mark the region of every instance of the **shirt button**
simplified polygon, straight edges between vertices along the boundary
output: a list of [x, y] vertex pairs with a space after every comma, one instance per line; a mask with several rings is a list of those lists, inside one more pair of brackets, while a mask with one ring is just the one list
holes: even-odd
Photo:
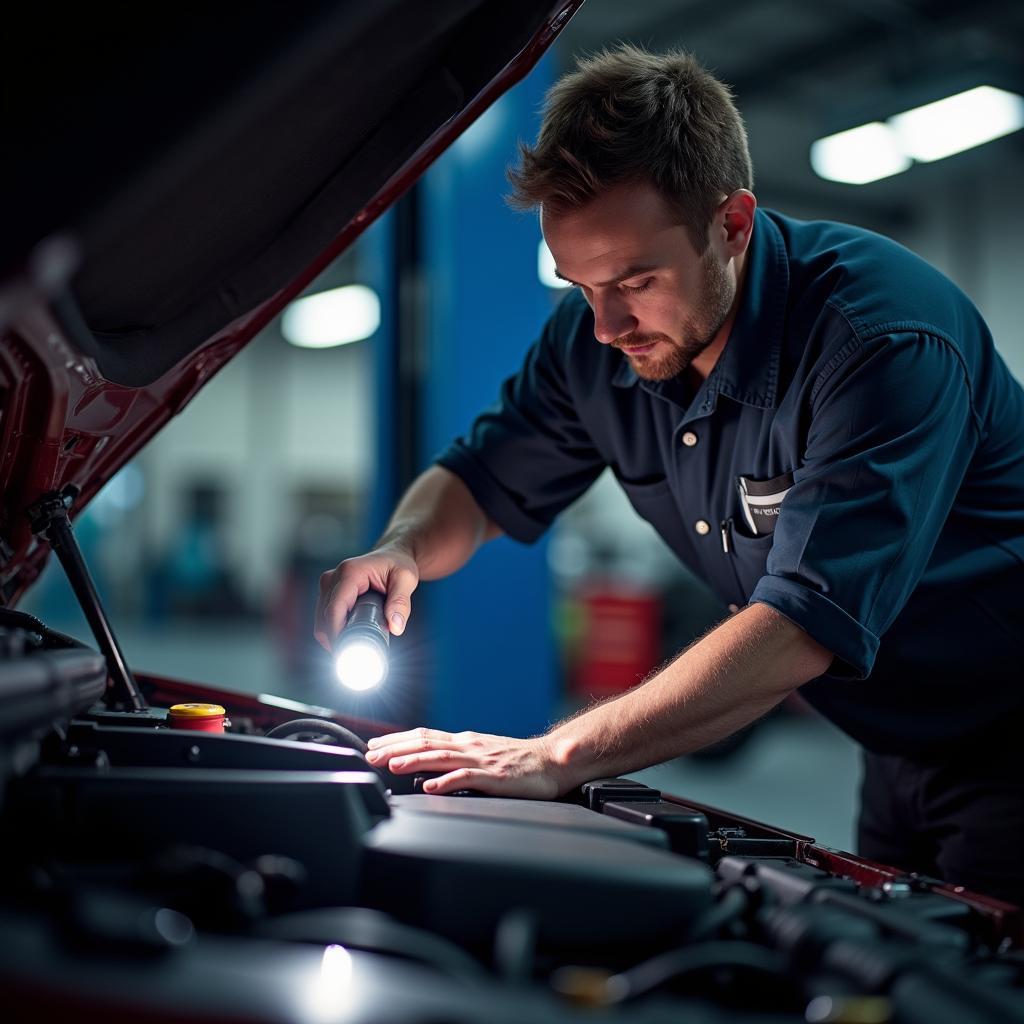
[[702, 536], [707, 535], [710, 531], [711, 527], [707, 521], [700, 519], [695, 522], [694, 527], [697, 533]]
[[736, 614], [739, 610], [739, 606], [733, 602], [728, 605], [728, 611], [732, 614]]
[[696, 434], [690, 431], [686, 431], [681, 437], [681, 440], [684, 445], [688, 447], [694, 447], [698, 442], [698, 438]]

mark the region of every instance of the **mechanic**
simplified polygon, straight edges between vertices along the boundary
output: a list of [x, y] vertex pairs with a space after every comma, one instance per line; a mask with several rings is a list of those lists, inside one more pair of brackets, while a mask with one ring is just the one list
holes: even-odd
[[795, 690], [866, 750], [858, 844], [860, 855], [1024, 904], [1024, 775], [1021, 770], [1024, 628], [1024, 393], [1005, 366], [978, 311], [956, 286], [912, 253], [878, 234], [832, 222], [802, 222], [757, 207], [744, 125], [728, 90], [686, 53], [652, 54], [627, 45], [583, 60], [549, 92], [539, 138], [510, 173], [513, 205], [537, 210], [560, 276], [574, 285], [493, 405], [412, 484], [375, 549], [323, 574], [314, 632], [328, 650], [358, 593], [371, 586], [385, 592], [391, 632], [403, 632], [417, 583], [454, 573], [483, 542], [502, 534], [530, 543], [609, 466], [637, 510], [735, 612], [640, 685], [529, 739], [418, 729], [372, 740], [370, 759], [396, 773], [444, 772], [424, 787], [437, 795], [468, 788], [503, 795], [551, 799], [592, 778], [622, 775], [715, 743], [758, 718]]

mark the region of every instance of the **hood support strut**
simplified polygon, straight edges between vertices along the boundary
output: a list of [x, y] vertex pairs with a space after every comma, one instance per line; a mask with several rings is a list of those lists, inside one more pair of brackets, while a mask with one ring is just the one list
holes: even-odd
[[60, 561], [107, 664], [111, 684], [108, 688], [105, 700], [108, 706], [121, 710], [144, 711], [147, 706], [125, 660], [72, 528], [68, 514], [78, 493], [76, 488], [69, 486], [60, 492], [46, 495], [29, 509], [33, 532], [47, 540]]

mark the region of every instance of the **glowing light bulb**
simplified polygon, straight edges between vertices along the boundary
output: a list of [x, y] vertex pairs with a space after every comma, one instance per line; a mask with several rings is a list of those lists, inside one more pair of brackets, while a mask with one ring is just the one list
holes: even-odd
[[364, 691], [376, 687], [385, 677], [387, 670], [387, 661], [379, 646], [364, 639], [341, 644], [336, 657], [335, 665], [337, 677], [342, 684], [353, 691]]

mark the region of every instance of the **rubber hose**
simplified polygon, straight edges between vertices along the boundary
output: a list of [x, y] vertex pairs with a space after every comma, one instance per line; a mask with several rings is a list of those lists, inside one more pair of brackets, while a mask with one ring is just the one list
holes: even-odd
[[333, 737], [337, 744], [351, 748], [363, 754], [368, 750], [367, 744], [359, 736], [347, 729], [330, 721], [314, 718], [300, 718], [278, 725], [264, 735], [268, 738], [284, 739], [303, 733], [326, 735]]

